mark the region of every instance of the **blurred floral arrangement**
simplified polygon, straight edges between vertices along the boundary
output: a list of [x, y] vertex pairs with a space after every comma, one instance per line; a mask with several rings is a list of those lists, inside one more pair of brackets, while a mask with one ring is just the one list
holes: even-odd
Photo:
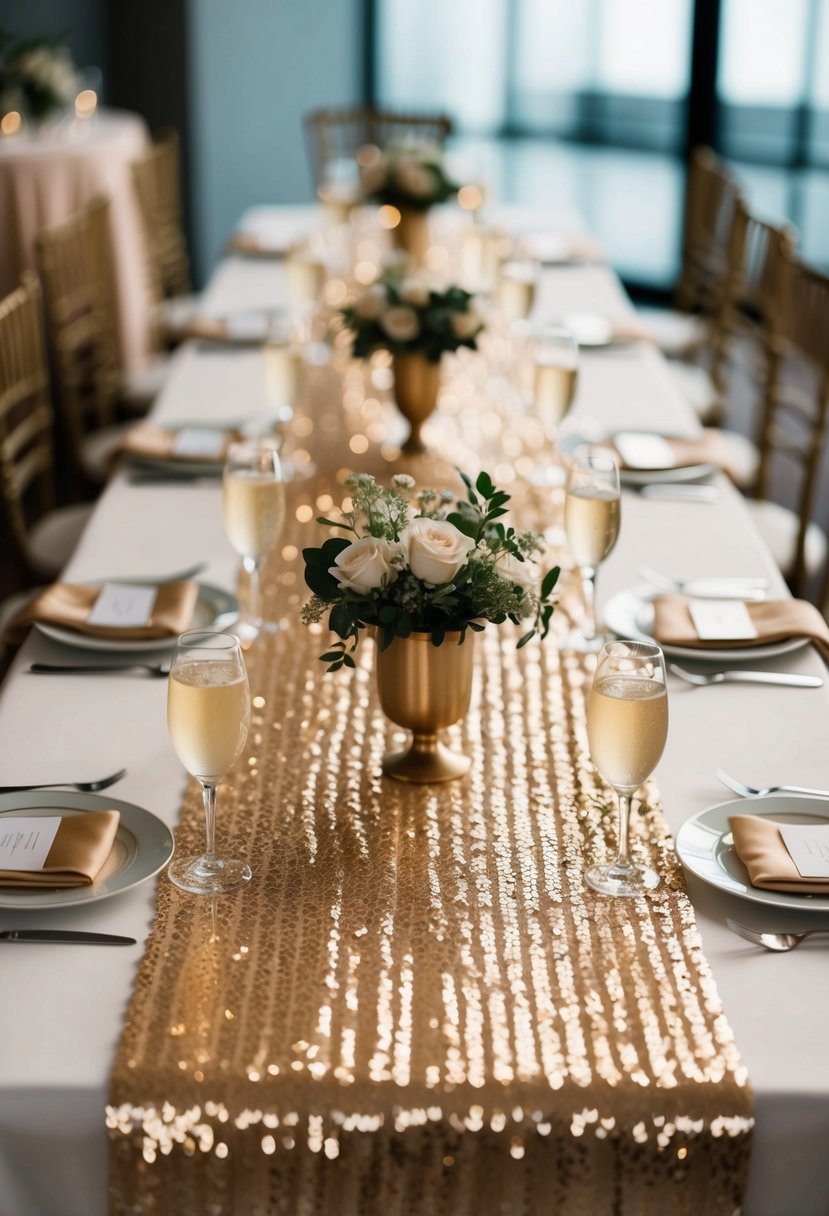
[[68, 49], [60, 44], [60, 40], [44, 38], [16, 40], [0, 26], [0, 112], [16, 111], [33, 122], [40, 122], [73, 102], [78, 89], [78, 75]]
[[436, 144], [406, 144], [397, 146], [392, 145], [384, 151], [371, 144], [361, 148], [358, 154], [363, 192], [366, 199], [382, 204], [392, 205], [402, 210], [410, 209], [424, 211], [436, 204], [444, 202], [456, 195], [460, 187], [448, 177], [444, 168], [441, 150]]
[[474, 482], [461, 472], [467, 496], [458, 500], [451, 491], [422, 490], [410, 499], [415, 483], [409, 475], [396, 475], [390, 489], [383, 489], [370, 474], [352, 474], [345, 483], [352, 496], [352, 509], [339, 520], [320, 518], [317, 522], [352, 534], [352, 538], [332, 537], [318, 547], [303, 549], [306, 583], [314, 594], [301, 613], [305, 624], [320, 622], [327, 611], [329, 628], [341, 638], [320, 657], [332, 670], [355, 665], [351, 655], [364, 628], [376, 627], [380, 650], [416, 631], [430, 633], [432, 644], [439, 647], [449, 631], [481, 631], [487, 622], [531, 620], [530, 628], [517, 642], [520, 648], [537, 633], [546, 636], [554, 609], [550, 598], [560, 572], [557, 566], [542, 576], [533, 558], [545, 549], [542, 536], [530, 531], [518, 532], [502, 523], [509, 495], [497, 489], [485, 471]]
[[396, 355], [421, 353], [430, 363], [438, 363], [443, 354], [464, 347], [476, 350], [478, 337], [484, 326], [474, 295], [457, 286], [438, 288], [419, 275], [404, 277], [391, 273], [366, 290], [352, 303], [339, 310], [344, 326], [353, 335], [352, 352], [356, 358], [366, 358], [379, 348]]

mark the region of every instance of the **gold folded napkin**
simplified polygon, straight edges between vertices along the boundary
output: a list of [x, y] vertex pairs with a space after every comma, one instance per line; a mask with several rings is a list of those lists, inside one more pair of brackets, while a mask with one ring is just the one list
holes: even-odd
[[[224, 460], [232, 443], [237, 442], [240, 437], [238, 431], [228, 431], [223, 433], [223, 442], [218, 455], [209, 454], [205, 455], [181, 453], [176, 452], [175, 447], [178, 432], [148, 423], [141, 423], [129, 430], [122, 442], [120, 450], [123, 454], [149, 459], [164, 461], [191, 462], [195, 465], [202, 464], [215, 464]], [[200, 429], [196, 424], [194, 430]]]
[[670, 452], [672, 461], [661, 468], [650, 466], [646, 469], [639, 466], [626, 464], [619, 452], [621, 468], [653, 473], [663, 472], [673, 468], [677, 469], [706, 464], [711, 465], [722, 470], [735, 482], [739, 482], [745, 471], [734, 459], [734, 451], [718, 428], [706, 428], [692, 438], [678, 438], [662, 437]]
[[735, 850], [748, 871], [752, 886], [768, 890], [806, 894], [829, 894], [829, 879], [802, 878], [780, 835], [778, 822], [767, 818], [747, 815], [729, 817], [728, 821], [733, 837]]
[[654, 600], [654, 617], [653, 636], [656, 641], [669, 645], [708, 650], [720, 648], [749, 650], [753, 647], [784, 641], [791, 638], [805, 638], [814, 643], [822, 657], [829, 663], [829, 626], [817, 608], [810, 603], [797, 599], [749, 602], [745, 605], [757, 633], [753, 639], [699, 640], [688, 607], [689, 598], [681, 595], [663, 595]]
[[56, 583], [28, 602], [11, 620], [5, 629], [5, 639], [12, 644], [19, 644], [27, 629], [36, 621], [56, 625], [96, 637], [133, 641], [140, 641], [176, 637], [191, 626], [199, 592], [198, 583], [191, 581], [177, 581], [159, 585], [150, 621], [147, 625], [135, 627], [108, 626], [89, 624], [87, 618], [101, 590], [99, 586]]
[[91, 885], [109, 857], [115, 837], [120, 817], [116, 810], [108, 810], [63, 816], [42, 871], [0, 870], [0, 885], [18, 887], [78, 887]]

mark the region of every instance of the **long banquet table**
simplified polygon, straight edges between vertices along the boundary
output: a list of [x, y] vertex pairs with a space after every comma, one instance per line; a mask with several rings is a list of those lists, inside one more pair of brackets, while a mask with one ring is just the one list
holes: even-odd
[[[76, 951], [55, 946], [21, 947], [5, 952], [0, 1029], [0, 1216], [100, 1216], [107, 1210], [105, 1110], [109, 1071], [154, 906], [154, 882], [119, 897], [58, 914], [5, 912], [0, 927], [55, 925], [133, 935], [140, 941], [133, 949]], [[829, 1209], [829, 1058], [825, 1046], [826, 957], [810, 947], [776, 957], [737, 939], [724, 925], [727, 915], [758, 925], [773, 919], [768, 911], [716, 892], [690, 877], [688, 883], [709, 962], [754, 1090], [756, 1127], [746, 1213], [750, 1216], [824, 1216]], [[186, 778], [165, 733], [165, 682], [120, 675], [48, 678], [27, 674], [31, 661], [67, 661], [67, 652], [33, 632], [12, 666], [0, 696], [0, 781], [5, 784], [89, 777], [127, 766], [128, 775], [112, 792], [174, 824]], [[718, 765], [761, 785], [782, 780], [829, 787], [829, 763], [825, 739], [829, 691], [739, 687], [693, 689], [670, 679], [671, 724], [668, 747], [655, 775], [672, 832], [690, 815], [728, 798], [713, 774]], [[136, 484], [122, 471], [109, 484], [65, 576], [75, 581], [163, 574], [205, 559], [205, 581], [235, 587], [238, 563], [224, 535], [217, 482]], [[737, 492], [719, 478], [720, 496], [714, 505], [648, 501], [634, 491], [624, 491], [620, 541], [599, 577], [599, 601], [638, 582], [636, 571], [644, 562], [678, 575], [766, 574], [781, 595], [786, 589]], [[696, 425], [653, 348], [641, 343], [624, 351], [584, 352], [574, 418], [595, 418], [606, 427], [688, 434]], [[268, 415], [260, 351], [190, 345], [180, 350], [154, 413], [160, 421]], [[286, 296], [284, 263], [230, 257], [220, 264], [207, 291], [206, 308], [216, 314], [278, 304]], [[572, 266], [545, 269], [536, 315], [586, 310], [615, 312], [628, 307], [618, 281], [606, 266]], [[767, 664], [771, 668], [826, 674], [817, 654], [810, 647]], [[780, 915], [781, 927], [796, 928], [828, 923], [806, 912]], [[298, 583], [279, 608], [296, 617], [302, 590]]]

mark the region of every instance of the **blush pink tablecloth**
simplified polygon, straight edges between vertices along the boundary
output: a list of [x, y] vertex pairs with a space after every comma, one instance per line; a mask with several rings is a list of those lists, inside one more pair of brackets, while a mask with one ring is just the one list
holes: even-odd
[[85, 124], [70, 118], [45, 131], [0, 137], [0, 296], [14, 289], [25, 269], [34, 267], [34, 243], [39, 230], [63, 222], [96, 196], [105, 195], [111, 202], [113, 260], [121, 358], [125, 367], [135, 368], [149, 351], [150, 307], [139, 214], [132, 183], [130, 164], [142, 154], [149, 140], [145, 123], [139, 116], [125, 112], [103, 110]]

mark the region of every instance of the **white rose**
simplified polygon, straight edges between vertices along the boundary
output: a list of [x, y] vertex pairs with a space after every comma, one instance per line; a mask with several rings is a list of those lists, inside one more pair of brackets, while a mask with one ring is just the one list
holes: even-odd
[[360, 318], [367, 320], [376, 320], [380, 315], [386, 305], [387, 300], [385, 288], [380, 285], [375, 285], [361, 295], [355, 303], [354, 308]]
[[401, 191], [415, 198], [425, 198], [435, 193], [435, 179], [432, 173], [417, 161], [408, 159], [399, 161], [394, 170], [394, 176], [396, 184]]
[[387, 309], [380, 317], [380, 325], [394, 341], [404, 342], [409, 341], [417, 337], [420, 331], [420, 325], [416, 313], [410, 308], [406, 306], [394, 306]]
[[452, 318], [452, 328], [456, 337], [463, 340], [469, 339], [475, 336], [481, 325], [481, 319], [476, 310], [470, 308], [464, 312], [455, 313]]
[[430, 295], [430, 286], [423, 278], [411, 277], [403, 282], [400, 288], [400, 296], [406, 303], [418, 308], [422, 308], [428, 306]]
[[400, 544], [371, 536], [365, 536], [350, 544], [337, 555], [334, 567], [329, 568], [329, 573], [344, 587], [363, 594], [396, 580], [398, 572], [394, 559], [402, 560], [403, 552]]
[[519, 561], [512, 553], [504, 552], [498, 556], [494, 567], [498, 575], [504, 580], [518, 585], [524, 593], [537, 593], [539, 584], [539, 577], [537, 565], [527, 560]]
[[475, 541], [466, 536], [449, 522], [420, 517], [413, 520], [400, 535], [400, 542], [404, 550], [409, 567], [415, 576], [435, 586], [450, 582], [466, 562], [470, 551], [475, 548]]

